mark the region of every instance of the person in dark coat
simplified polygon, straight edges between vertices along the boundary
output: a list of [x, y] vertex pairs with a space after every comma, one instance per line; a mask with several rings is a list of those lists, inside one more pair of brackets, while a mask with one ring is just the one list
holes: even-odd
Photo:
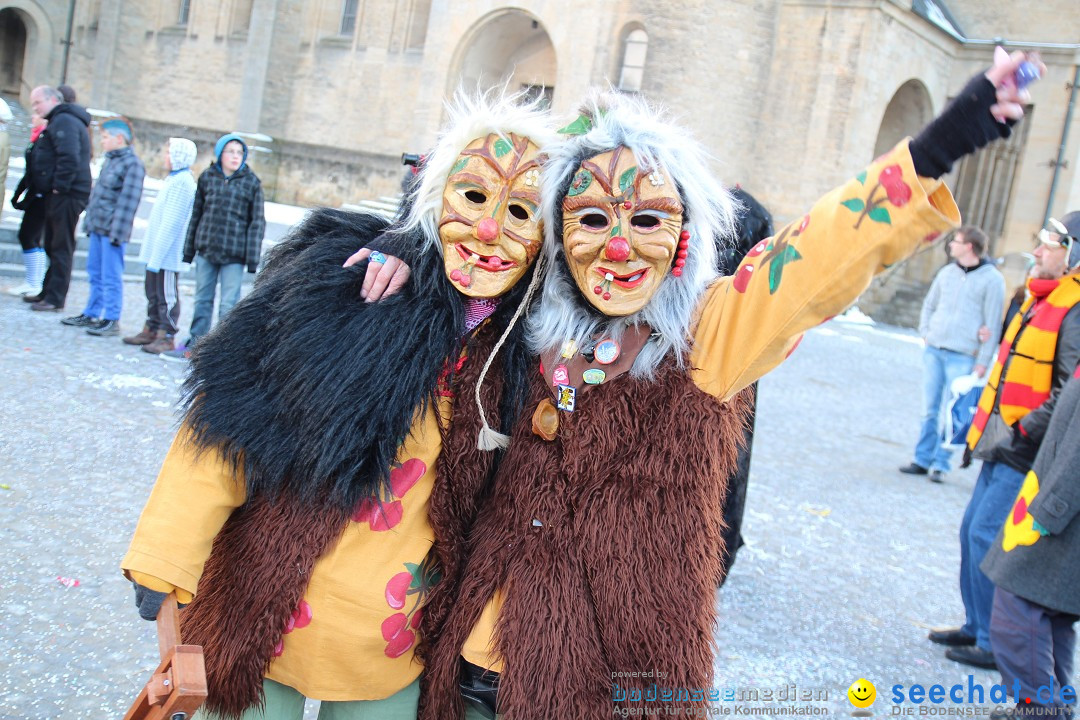
[[960, 590], [966, 617], [963, 627], [931, 631], [930, 641], [949, 646], [945, 656], [956, 662], [989, 669], [997, 667], [989, 634], [995, 586], [979, 567], [1007, 517], [1008, 512], [1036, 458], [1061, 391], [1080, 361], [1080, 211], [1073, 211], [1058, 219], [1049, 218], [1034, 252], [1036, 262], [1027, 281], [1028, 296], [1005, 333], [997, 357], [979, 401], [966, 443], [972, 455], [984, 461], [961, 524]]
[[[745, 444], [741, 446], [738, 455], [736, 472], [729, 480], [727, 493], [722, 506], [722, 514], [725, 521], [721, 584], [725, 582], [738, 550], [745, 544], [741, 531], [747, 491], [755, 424], [758, 384], [754, 382], [745, 432]], [[733, 275], [744, 256], [758, 243], [772, 236], [774, 232], [772, 217], [768, 210], [749, 193], [737, 186], [731, 190], [731, 195], [739, 204], [736, 219], [736, 241], [734, 245], [723, 244], [718, 250], [720, 275]]]
[[70, 282], [72, 263], [76, 244], [75, 233], [78, 218], [88, 202], [91, 188], [89, 127], [91, 118], [82, 106], [64, 102], [61, 93], [51, 86], [40, 86], [31, 92], [31, 105], [34, 113], [46, 119], [47, 125], [32, 150], [28, 168], [30, 191], [46, 199], [44, 247], [50, 263], [40, 294], [23, 296], [34, 311], [58, 311], [64, 307]]
[[1018, 716], [1067, 717], [1065, 705], [1075, 703], [1075, 691], [1070, 699], [1063, 697], [1062, 688], [1072, 683], [1076, 639], [1075, 624], [1080, 616], [1080, 442], [1080, 367], [1062, 390], [1037, 456], [1004, 525], [980, 567], [996, 585], [990, 627], [990, 637], [995, 657], [1007, 688], [1019, 681]]

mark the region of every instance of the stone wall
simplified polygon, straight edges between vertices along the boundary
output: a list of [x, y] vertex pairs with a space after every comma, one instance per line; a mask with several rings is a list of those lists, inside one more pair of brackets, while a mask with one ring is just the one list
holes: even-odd
[[[86, 104], [128, 115], [139, 123], [155, 145], [173, 130], [206, 144], [228, 129], [272, 135], [274, 151], [251, 160], [276, 199], [303, 204], [336, 204], [396, 191], [400, 176], [399, 153], [429, 148], [444, 117], [443, 102], [459, 85], [468, 51], [483, 46], [503, 54], [511, 40], [486, 38], [510, 15], [518, 15], [521, 47], [537, 47], [535, 58], [554, 56], [554, 67], [527, 67], [529, 76], [555, 77], [552, 110], [565, 116], [589, 87], [618, 82], [624, 37], [630, 29], [645, 29], [649, 39], [642, 92], [663, 104], [706, 145], [720, 179], [745, 186], [769, 207], [779, 224], [799, 216], [815, 199], [871, 161], [879, 139], [906, 130], [912, 116], [885, 115], [890, 101], [904, 85], [919, 87], [920, 101], [937, 114], [970, 76], [990, 65], [993, 46], [981, 42], [965, 43], [912, 12], [910, 0], [759, 0], [721, 3], [704, 0], [613, 0], [604, 3], [528, 0], [513, 5], [492, 0], [364, 0], [353, 32], [342, 34], [340, 0], [226, 0], [192, 3], [188, 24], [177, 24], [179, 1], [89, 0], [78, 2], [69, 78]], [[1070, 137], [1051, 213], [1060, 214], [1080, 204], [1080, 111], [1063, 127], [1079, 52], [1076, 47], [1045, 48], [1048, 76], [1032, 88], [1032, 108], [1000, 239], [993, 238], [997, 254], [1027, 250], [1046, 209], [1059, 144], [1066, 129]], [[1045, 0], [1035, 5], [946, 0], [960, 27], [972, 38], [1004, 37], [1016, 41], [1075, 43], [1076, 0]], [[0, 7], [21, 7], [40, 29], [36, 67], [58, 69], [68, 0], [0, 0]], [[916, 261], [904, 267], [863, 295], [864, 310], [897, 309], [923, 292], [938, 264]]]
[[[356, 151], [344, 151], [323, 146], [275, 140], [267, 143], [249, 142], [249, 164], [263, 184], [265, 198], [269, 201], [306, 206], [338, 206], [363, 199], [398, 194], [404, 169], [400, 162], [400, 155], [378, 155]], [[197, 176], [213, 162], [213, 145], [223, 132], [136, 119], [133, 123], [136, 135], [135, 150], [143, 161], [150, 176], [165, 177], [161, 150], [169, 137], [185, 137], [195, 142], [199, 152], [192, 170]]]

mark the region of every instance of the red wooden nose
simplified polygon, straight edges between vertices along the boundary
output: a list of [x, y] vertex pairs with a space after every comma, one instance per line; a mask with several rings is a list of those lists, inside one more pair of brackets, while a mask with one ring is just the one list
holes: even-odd
[[483, 218], [475, 227], [475, 235], [477, 239], [483, 242], [490, 242], [498, 236], [499, 232], [499, 227], [497, 222], [492, 218]]
[[609, 240], [605, 249], [605, 259], [616, 262], [623, 262], [629, 257], [630, 251], [628, 242], [624, 237], [616, 236]]

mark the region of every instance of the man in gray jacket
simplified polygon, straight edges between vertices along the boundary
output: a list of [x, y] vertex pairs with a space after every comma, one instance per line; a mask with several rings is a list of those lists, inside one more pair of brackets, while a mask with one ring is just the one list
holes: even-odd
[[1005, 289], [1004, 279], [991, 260], [986, 257], [987, 236], [976, 226], [964, 226], [955, 232], [946, 247], [952, 261], [937, 273], [922, 306], [919, 330], [925, 344], [924, 357], [923, 418], [913, 462], [899, 469], [902, 473], [928, 476], [932, 482], [941, 483], [950, 469], [952, 451], [943, 447], [945, 420], [951, 383], [957, 378], [973, 372], [983, 378], [999, 341]]

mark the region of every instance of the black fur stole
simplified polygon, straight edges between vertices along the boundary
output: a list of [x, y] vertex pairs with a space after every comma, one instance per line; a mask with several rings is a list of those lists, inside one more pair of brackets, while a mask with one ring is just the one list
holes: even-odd
[[[183, 421], [191, 427], [198, 446], [218, 449], [244, 478], [249, 498], [262, 494], [272, 500], [284, 493], [317, 506], [326, 502], [349, 510], [365, 497], [376, 497], [384, 487], [392, 463], [416, 416], [433, 398], [439, 376], [460, 350], [464, 328], [464, 299], [445, 276], [441, 254], [419, 233], [405, 233], [376, 216], [318, 209], [273, 251], [253, 290], [194, 349], [184, 392]], [[358, 249], [375, 243], [381, 250], [409, 258], [412, 277], [397, 295], [376, 303], [364, 303], [359, 294], [367, 262], [342, 269], [343, 260]], [[521, 323], [504, 349], [503, 367], [513, 393], [504, 393], [500, 403], [502, 425], [507, 428], [520, 404], [528, 362]], [[531, 271], [508, 293], [492, 317], [493, 326], [503, 328], [527, 287]]]

